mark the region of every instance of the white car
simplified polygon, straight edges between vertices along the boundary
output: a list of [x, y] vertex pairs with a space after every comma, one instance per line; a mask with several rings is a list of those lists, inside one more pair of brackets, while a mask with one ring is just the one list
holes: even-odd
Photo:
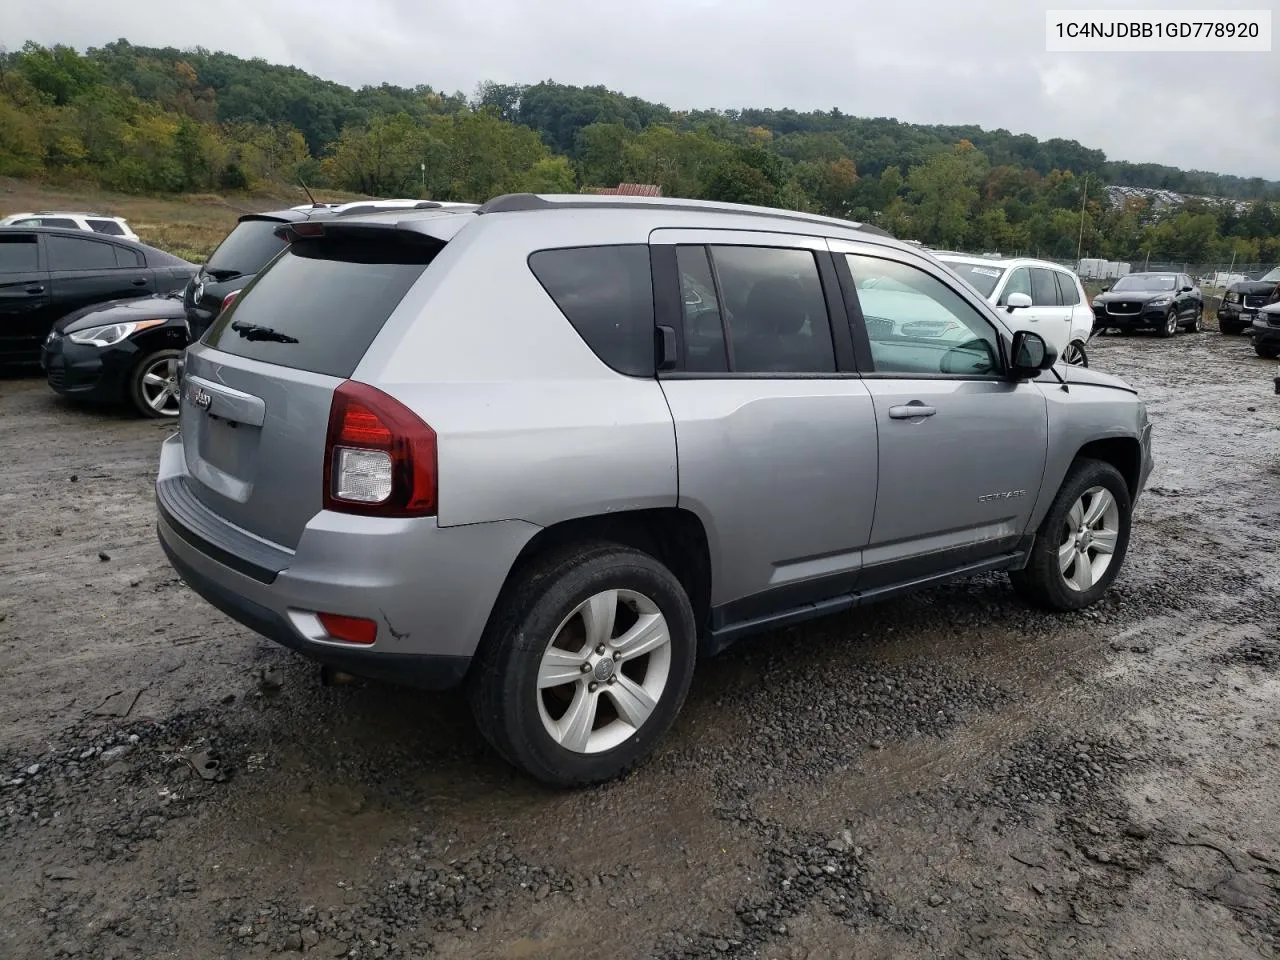
[[933, 255], [972, 286], [991, 303], [1007, 312], [1007, 322], [1016, 329], [1023, 329], [1040, 334], [1057, 352], [1062, 361], [1069, 364], [1087, 366], [1086, 345], [1093, 331], [1094, 313], [1079, 278], [1074, 272], [1051, 262], [1027, 258], [998, 259], [936, 251]]
[[123, 218], [91, 213], [73, 212], [56, 212], [49, 211], [14, 214], [0, 219], [0, 226], [39, 226], [75, 229], [138, 241], [139, 237], [135, 234]]

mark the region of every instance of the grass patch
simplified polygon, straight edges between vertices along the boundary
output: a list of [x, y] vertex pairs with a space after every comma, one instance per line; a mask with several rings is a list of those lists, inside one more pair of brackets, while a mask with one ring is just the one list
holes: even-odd
[[[268, 191], [220, 194], [205, 193], [167, 196], [143, 196], [113, 193], [93, 188], [68, 188], [0, 176], [0, 217], [22, 212], [45, 210], [85, 211], [124, 217], [143, 242], [193, 262], [202, 263], [243, 214], [283, 208], [308, 202], [301, 188], [279, 185]], [[342, 192], [315, 190], [316, 199], [336, 201], [362, 199], [359, 195]]]

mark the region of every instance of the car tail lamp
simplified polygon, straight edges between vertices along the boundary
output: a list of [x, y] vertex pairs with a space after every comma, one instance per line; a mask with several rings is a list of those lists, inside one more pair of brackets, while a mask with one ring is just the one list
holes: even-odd
[[437, 439], [434, 431], [402, 403], [371, 386], [347, 380], [336, 389], [331, 405], [324, 459], [324, 508], [339, 512], [388, 517], [419, 517], [435, 515], [437, 507]]
[[238, 289], [229, 293], [223, 298], [220, 310], [225, 311], [237, 298], [242, 291]]
[[370, 645], [376, 641], [377, 625], [373, 620], [329, 613], [318, 613], [317, 618], [330, 638], [355, 644]]

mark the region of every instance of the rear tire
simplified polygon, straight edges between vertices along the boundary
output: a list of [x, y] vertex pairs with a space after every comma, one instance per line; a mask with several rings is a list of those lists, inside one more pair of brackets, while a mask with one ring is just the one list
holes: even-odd
[[1065, 364], [1084, 367], [1088, 367], [1088, 358], [1083, 341], [1074, 340], [1069, 342], [1064, 350], [1062, 359]]
[[1083, 459], [1074, 462], [1039, 528], [1025, 569], [1010, 572], [1010, 579], [1016, 591], [1033, 605], [1055, 612], [1075, 611], [1094, 604], [1109, 589], [1124, 561], [1130, 535], [1132, 506], [1128, 487], [1116, 467], [1102, 461]]
[[178, 365], [183, 352], [176, 349], [162, 349], [146, 355], [139, 361], [130, 375], [128, 389], [128, 398], [136, 410], [145, 417], [164, 419], [178, 417], [180, 405], [180, 385], [178, 381]]
[[690, 601], [676, 577], [652, 556], [617, 544], [594, 542], [558, 550], [536, 560], [505, 588], [492, 615], [467, 687], [473, 714], [482, 734], [502, 757], [541, 782], [558, 787], [581, 786], [615, 779], [642, 761], [671, 726], [687, 695], [696, 656], [696, 628]]
[[1192, 321], [1188, 327], [1189, 332], [1197, 333], [1202, 332], [1204, 328], [1203, 319], [1203, 306], [1200, 306], [1197, 311]]

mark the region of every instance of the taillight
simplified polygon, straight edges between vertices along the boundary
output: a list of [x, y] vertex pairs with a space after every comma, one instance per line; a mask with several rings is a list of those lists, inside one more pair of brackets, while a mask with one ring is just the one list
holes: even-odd
[[227, 294], [223, 299], [220, 309], [221, 311], [225, 311], [236, 299], [241, 292], [242, 291], [238, 289]]
[[347, 380], [335, 390], [330, 413], [324, 459], [324, 508], [335, 511], [387, 517], [418, 517], [435, 515], [437, 507], [437, 444], [435, 431], [399, 401], [368, 385]]

